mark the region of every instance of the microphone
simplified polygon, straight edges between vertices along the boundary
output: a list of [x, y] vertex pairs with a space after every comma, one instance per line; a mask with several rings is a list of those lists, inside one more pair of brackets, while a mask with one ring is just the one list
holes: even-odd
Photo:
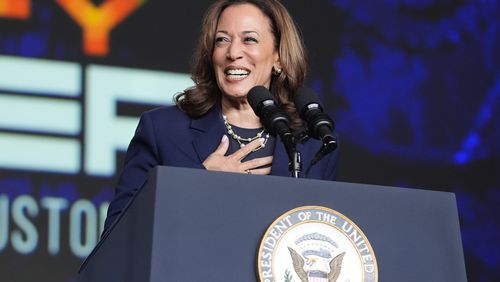
[[287, 114], [280, 108], [279, 108], [270, 91], [263, 86], [255, 86], [248, 92], [247, 99], [255, 114], [260, 118], [263, 123], [265, 128], [273, 135], [279, 135], [285, 147], [289, 160], [289, 169], [292, 174], [292, 176], [298, 178], [301, 168], [301, 163], [300, 154], [296, 149], [295, 141], [290, 129], [290, 120]]
[[250, 105], [254, 111], [257, 116], [263, 121], [265, 127], [270, 133], [274, 135], [278, 134], [282, 138], [289, 135], [291, 136], [290, 126], [290, 120], [288, 116], [282, 109], [277, 106], [276, 102], [271, 94], [268, 89], [263, 86], [254, 86], [248, 93], [247, 98]]
[[313, 91], [312, 89], [305, 87], [300, 87], [297, 92], [294, 99], [295, 104], [301, 118], [305, 120], [307, 124], [308, 130], [310, 136], [323, 142], [323, 146], [313, 160], [313, 164], [317, 163], [320, 159], [337, 148], [337, 141], [333, 133], [335, 127], [332, 119], [328, 115], [324, 113], [318, 97]]

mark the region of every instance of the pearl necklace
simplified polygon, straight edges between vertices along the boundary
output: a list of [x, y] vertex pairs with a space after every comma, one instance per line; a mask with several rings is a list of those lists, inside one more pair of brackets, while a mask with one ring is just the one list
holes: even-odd
[[259, 132], [258, 132], [256, 136], [247, 138], [242, 137], [238, 135], [233, 131], [232, 127], [227, 120], [227, 117], [224, 115], [222, 115], [224, 123], [225, 126], [228, 132], [234, 140], [236, 140], [240, 146], [240, 148], [242, 148], [247, 144], [257, 139], [262, 137], [265, 133], [264, 141], [262, 145], [253, 150], [253, 152], [254, 152], [264, 147], [265, 147], [266, 144], [270, 135], [263, 129]]

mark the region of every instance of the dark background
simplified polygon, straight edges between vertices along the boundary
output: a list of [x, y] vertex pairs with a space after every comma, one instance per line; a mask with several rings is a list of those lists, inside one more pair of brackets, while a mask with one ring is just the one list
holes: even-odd
[[[449, 191], [456, 193], [468, 276], [470, 281], [492, 281], [500, 278], [500, 227], [494, 215], [499, 214], [500, 194], [500, 113], [500, 4], [495, 1], [448, 1], [444, 0], [368, 1], [287, 0], [283, 2], [295, 19], [303, 34], [310, 60], [308, 84], [317, 91], [337, 125], [342, 149], [338, 181]], [[53, 1], [32, 1], [31, 17], [26, 20], [0, 18], [0, 55], [7, 55], [77, 62], [83, 66], [95, 64], [187, 73], [203, 13], [211, 1], [170, 1], [148, 0], [111, 32], [110, 53], [103, 57], [88, 56], [82, 52], [81, 28]], [[32, 171], [18, 171], [0, 167], [0, 191], [13, 197], [22, 191], [40, 197], [48, 192], [73, 199], [88, 198], [96, 202], [110, 199], [115, 178], [91, 177], [84, 174], [62, 175]], [[1, 281], [41, 281], [70, 281], [82, 260], [73, 256], [62, 243], [60, 255], [50, 256], [42, 248], [29, 255], [20, 255], [9, 249], [0, 253]], [[153, 105], [135, 105], [122, 110], [129, 115], [136, 115]], [[119, 153], [117, 168], [121, 166], [124, 153]], [[35, 224], [44, 227], [42, 220]], [[106, 1], [92, 1], [97, 5]], [[68, 240], [63, 233], [60, 240]]]

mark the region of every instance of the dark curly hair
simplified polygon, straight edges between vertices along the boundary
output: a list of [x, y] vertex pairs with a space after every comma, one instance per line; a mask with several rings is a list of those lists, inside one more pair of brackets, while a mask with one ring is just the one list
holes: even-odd
[[296, 130], [302, 128], [303, 124], [293, 102], [293, 96], [299, 87], [303, 85], [307, 69], [307, 62], [303, 40], [294, 21], [284, 6], [278, 0], [219, 0], [210, 6], [205, 15], [201, 32], [195, 52], [193, 56], [191, 77], [196, 84], [176, 95], [175, 100], [177, 107], [193, 118], [199, 117], [207, 113], [219, 101], [221, 94], [216, 81], [212, 56], [214, 49], [216, 29], [220, 15], [228, 6], [243, 4], [252, 4], [261, 10], [270, 20], [274, 39], [275, 47], [279, 54], [279, 58], [282, 69], [281, 74], [272, 74], [270, 89], [281, 106], [289, 115], [292, 121], [291, 127]]

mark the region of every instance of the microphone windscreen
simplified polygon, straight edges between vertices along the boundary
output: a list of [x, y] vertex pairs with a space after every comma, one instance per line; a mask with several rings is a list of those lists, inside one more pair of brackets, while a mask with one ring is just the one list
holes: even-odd
[[302, 114], [304, 114], [304, 111], [308, 108], [304, 108], [310, 104], [315, 103], [319, 105], [321, 104], [319, 98], [312, 89], [311, 89], [307, 87], [302, 87], [298, 89], [294, 98], [294, 102], [297, 110], [298, 111]]
[[263, 86], [255, 86], [248, 92], [247, 99], [249, 103], [252, 108], [256, 113], [259, 116], [261, 113], [258, 112], [259, 105], [264, 101], [267, 100], [274, 100], [273, 96], [267, 88]]

